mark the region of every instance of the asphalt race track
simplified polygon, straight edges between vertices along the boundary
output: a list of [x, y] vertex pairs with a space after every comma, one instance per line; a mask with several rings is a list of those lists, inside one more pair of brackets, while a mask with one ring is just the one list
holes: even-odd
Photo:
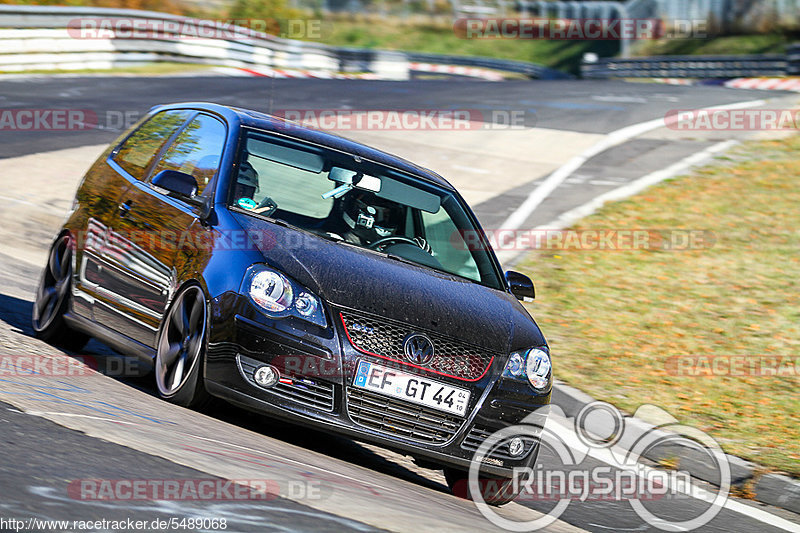
[[[0, 519], [145, 520], [180, 518], [226, 518], [227, 531], [500, 531], [469, 502], [449, 495], [441, 473], [416, 466], [410, 459], [375, 447], [253, 415], [224, 404], [199, 414], [160, 401], [149, 379], [88, 374], [68, 377], [0, 376]], [[107, 116], [140, 116], [155, 104], [180, 101], [211, 101], [265, 111], [287, 109], [464, 109], [481, 111], [485, 121], [514, 110], [522, 114], [525, 128], [482, 127], [473, 131], [346, 131], [341, 133], [399, 154], [440, 172], [462, 190], [487, 229], [499, 228], [553, 171], [621, 128], [662, 118], [670, 111], [754, 101], [753, 106], [781, 107], [796, 103], [797, 95], [728, 89], [596, 81], [512, 82], [441, 81], [287, 80], [215, 77], [30, 77], [0, 80], [0, 110], [45, 109], [81, 109], [96, 112], [103, 127], [76, 131], [0, 131], [0, 291], [0, 356], [50, 356], [63, 353], [31, 337], [30, 316], [34, 289], [51, 235], [68, 208], [78, 179], [102, 148], [121, 133], [120, 124], [107, 123]], [[744, 138], [738, 132], [680, 132], [661, 127], [645, 131], [589, 159], [558, 186], [537, 209], [523, 217], [522, 229], [546, 225], [595, 198], [712, 148]], [[69, 487], [90, 479], [272, 480], [279, 491], [269, 500], [205, 501], [109, 501], [75, 498]], [[629, 501], [573, 501], [547, 531], [644, 531], [656, 529], [635, 513]], [[800, 531], [800, 517], [786, 511], [731, 497], [719, 514], [699, 531]], [[666, 497], [646, 506], [666, 524], [700, 515], [708, 506], [701, 496], [714, 488], [697, 482], [695, 494]], [[553, 501], [518, 501], [498, 511], [508, 520], [537, 519], [553, 508]], [[83, 353], [101, 360], [112, 351], [94, 340]], [[558, 457], [544, 449], [539, 461], [557, 469]], [[591, 455], [579, 465], [583, 469], [603, 465], [603, 459]], [[554, 418], [554, 424], [567, 436], [571, 421]]]

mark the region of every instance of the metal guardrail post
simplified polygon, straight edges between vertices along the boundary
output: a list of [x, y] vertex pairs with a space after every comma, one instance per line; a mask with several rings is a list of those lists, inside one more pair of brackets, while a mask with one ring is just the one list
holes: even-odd
[[796, 76], [800, 76], [800, 43], [791, 45], [787, 49], [787, 75]]

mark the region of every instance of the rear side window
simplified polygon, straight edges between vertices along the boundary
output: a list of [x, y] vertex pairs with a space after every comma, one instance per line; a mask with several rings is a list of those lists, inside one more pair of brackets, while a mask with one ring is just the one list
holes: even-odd
[[226, 127], [220, 120], [208, 115], [201, 114], [191, 121], [180, 133], [161, 159], [151, 175], [154, 176], [164, 170], [176, 170], [193, 176], [198, 183], [197, 195], [201, 195], [209, 183], [217, 173], [226, 139]]
[[137, 180], [143, 180], [149, 167], [166, 142], [172, 137], [191, 115], [193, 112], [189, 110], [171, 110], [160, 112], [152, 117], [127, 138], [114, 157], [114, 161]]

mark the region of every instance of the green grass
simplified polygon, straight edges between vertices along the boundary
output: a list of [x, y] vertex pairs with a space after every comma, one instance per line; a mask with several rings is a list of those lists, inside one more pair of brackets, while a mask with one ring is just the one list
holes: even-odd
[[347, 19], [337, 17], [326, 23], [326, 30], [319, 42], [336, 46], [412, 51], [453, 55], [479, 56], [532, 62], [573, 73], [578, 73], [581, 58], [585, 52], [594, 52], [604, 56], [614, 55], [619, 49], [618, 43], [609, 41], [558, 41], [499, 39], [466, 39], [458, 37], [454, 31], [452, 24], [443, 22], [404, 22], [400, 19], [381, 20], [358, 17]]
[[0, 68], [0, 74], [52, 74], [56, 73], [69, 74], [128, 74], [151, 75], [167, 75], [206, 70], [215, 67], [212, 65], [208, 65], [166, 62], [159, 62], [125, 67], [116, 67], [112, 69], [90, 69], [68, 70], [37, 70], [15, 71], [4, 71]]
[[687, 355], [785, 355], [797, 364], [800, 357], [800, 229], [800, 188], [796, 179], [800, 172], [800, 135], [785, 140], [753, 143], [739, 147], [734, 154], [689, 176], [666, 181], [635, 197], [606, 206], [576, 225], [576, 229], [697, 229], [715, 232], [714, 246], [690, 251], [635, 251], [541, 250], [531, 253], [519, 268], [536, 280], [538, 300], [528, 307], [548, 336], [554, 356], [554, 369], [558, 378], [631, 413], [645, 402], [663, 407], [682, 422], [710, 433], [728, 452], [794, 475], [800, 474], [800, 368], [794, 367], [794, 376], [725, 376], [699, 377], [675, 375], [669, 357]]

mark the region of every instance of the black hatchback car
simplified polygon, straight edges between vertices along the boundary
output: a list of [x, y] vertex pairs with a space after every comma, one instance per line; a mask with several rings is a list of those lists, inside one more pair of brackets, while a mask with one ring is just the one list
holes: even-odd
[[[41, 338], [77, 351], [92, 336], [152, 364], [158, 392], [165, 400], [196, 408], [212, 396], [272, 416], [379, 444], [414, 457], [424, 467], [443, 468], [452, 489], [463, 479], [478, 446], [495, 431], [519, 423], [532, 413], [546, 416], [553, 384], [549, 349], [539, 328], [518, 300], [535, 296], [530, 279], [513, 271], [504, 274], [476, 219], [456, 190], [438, 175], [375, 149], [265, 114], [211, 104], [186, 103], [158, 107], [105, 151], [85, 175], [66, 221], [53, 243], [32, 311], [34, 329]], [[538, 441], [528, 435], [511, 436], [495, 447], [479, 464], [488, 503], [501, 504], [514, 498], [510, 480], [514, 468], [532, 466], [538, 454]]]

